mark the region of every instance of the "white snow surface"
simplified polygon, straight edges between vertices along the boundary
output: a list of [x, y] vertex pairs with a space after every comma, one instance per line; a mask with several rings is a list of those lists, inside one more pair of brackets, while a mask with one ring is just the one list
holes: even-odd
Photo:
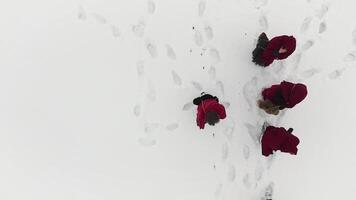
[[[220, 200], [259, 200], [272, 196], [274, 200], [321, 200], [354, 199], [356, 172], [355, 120], [356, 116], [355, 102], [356, 46], [355, 0], [105, 0], [59, 1], [37, 0], [2, 1], [0, 8], [0, 161], [0, 200]], [[281, 112], [279, 116], [269, 116], [255, 107], [262, 88], [278, 83], [283, 80], [305, 83], [308, 87], [308, 97], [293, 109]], [[286, 34], [297, 37], [297, 49], [288, 59], [274, 62], [269, 68], [261, 68], [251, 63], [251, 54], [258, 36], [263, 30], [270, 37]], [[259, 141], [262, 126], [265, 121], [275, 126], [292, 127], [301, 141], [297, 157], [279, 152], [267, 158], [262, 156]], [[226, 107], [227, 118], [215, 126], [199, 130], [195, 123], [196, 107], [190, 102], [203, 91], [218, 96]]]

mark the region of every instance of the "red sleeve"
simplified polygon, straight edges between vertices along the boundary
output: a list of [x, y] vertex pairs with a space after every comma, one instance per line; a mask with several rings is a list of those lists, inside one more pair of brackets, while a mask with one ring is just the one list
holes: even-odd
[[224, 106], [220, 104], [218, 104], [215, 109], [216, 109], [217, 114], [219, 115], [220, 119], [225, 119], [226, 117], [226, 112]]
[[205, 125], [205, 116], [204, 112], [200, 106], [198, 106], [197, 113], [197, 117], [196, 121], [198, 126], [199, 126], [200, 129], [204, 129]]
[[272, 154], [273, 154], [273, 152], [271, 148], [267, 147], [266, 146], [262, 144], [262, 155], [266, 156], [266, 157]]

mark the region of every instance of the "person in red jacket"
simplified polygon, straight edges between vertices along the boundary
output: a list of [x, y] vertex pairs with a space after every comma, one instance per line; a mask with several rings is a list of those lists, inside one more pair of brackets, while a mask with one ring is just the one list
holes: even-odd
[[306, 98], [308, 91], [307, 92], [307, 87], [303, 84], [299, 83], [295, 84], [290, 82], [284, 81], [281, 82], [281, 83], [277, 85], [273, 85], [269, 88], [265, 88], [262, 92], [262, 94], [263, 100], [259, 100], [258, 102], [258, 106], [269, 114], [273, 114], [276, 115], [280, 112], [278, 111], [287, 108], [292, 108], [297, 104], [304, 100]]
[[270, 40], [267, 37], [265, 33], [263, 33], [259, 36], [256, 47], [252, 53], [253, 58], [253, 62], [258, 65], [265, 67], [269, 66], [275, 59], [280, 60], [287, 58], [289, 56], [295, 51], [296, 47], [296, 39], [292, 36], [283, 35], [281, 36], [275, 37]]
[[298, 138], [292, 134], [293, 130], [294, 129], [290, 128], [287, 130], [285, 128], [281, 127], [268, 126], [265, 130], [263, 134], [261, 142], [262, 146], [262, 154], [267, 157], [267, 156], [271, 155], [275, 151], [280, 150], [280, 151], [285, 153], [289, 153], [293, 155], [296, 155], [298, 151], [297, 146], [300, 142]]
[[213, 126], [221, 120], [219, 119], [224, 119], [226, 118], [226, 114], [224, 106], [221, 104], [219, 104], [219, 99], [215, 96], [209, 95], [211, 94], [206, 94], [202, 93], [202, 96], [198, 97], [193, 100], [193, 104], [197, 105], [197, 117], [196, 122], [200, 129], [204, 129], [206, 123]]

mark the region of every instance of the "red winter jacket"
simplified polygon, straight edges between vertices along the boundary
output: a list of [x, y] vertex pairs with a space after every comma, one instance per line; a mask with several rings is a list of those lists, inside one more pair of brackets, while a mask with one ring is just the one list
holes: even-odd
[[285, 128], [281, 127], [279, 128], [271, 126], [268, 126], [265, 131], [262, 137], [262, 153], [264, 156], [268, 156], [274, 152], [272, 151], [275, 151], [279, 150], [282, 152], [289, 153], [295, 155], [296, 155], [298, 150], [297, 147], [300, 141], [297, 137], [291, 134], [292, 130], [287, 131]]
[[300, 83], [296, 84], [290, 82], [284, 81], [282, 81], [281, 84], [277, 85], [273, 85], [269, 88], [267, 88], [262, 91], [262, 95], [264, 100], [269, 100], [274, 104], [280, 106], [280, 109], [289, 108], [291, 108], [306, 98], [308, 91], [307, 92], [307, 87], [303, 84]]
[[[275, 59], [281, 60], [286, 58], [292, 54], [295, 51], [296, 47], [296, 39], [292, 36], [283, 35], [283, 36], [274, 37], [274, 38], [269, 41], [261, 56], [261, 58], [266, 66], [270, 65]], [[279, 54], [278, 52], [281, 47], [282, 47], [288, 50], [286, 51], [288, 52]]]
[[222, 119], [226, 118], [226, 114], [224, 106], [220, 104], [214, 99], [205, 99], [207, 100], [203, 100], [198, 106], [197, 111], [197, 120], [196, 118], [197, 124], [200, 128], [200, 129], [204, 129], [204, 128], [206, 121], [206, 113], [213, 111], [215, 111], [218, 115], [220, 119]]

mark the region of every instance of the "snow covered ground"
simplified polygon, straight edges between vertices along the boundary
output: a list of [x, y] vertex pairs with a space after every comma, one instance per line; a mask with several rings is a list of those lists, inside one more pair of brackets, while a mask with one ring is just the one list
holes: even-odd
[[[355, 122], [356, 26], [354, 9], [356, 5], [354, 0], [125, 0], [50, 1], [46, 0], [2, 0], [0, 9], [0, 200], [70, 200], [237, 200], [260, 200], [268, 192], [273, 193], [273, 200], [329, 200], [354, 198], [356, 171]], [[255, 105], [261, 89], [283, 80], [306, 83], [310, 94], [302, 103], [276, 117], [264, 114]], [[269, 37], [285, 34], [297, 37], [297, 49], [287, 60], [276, 62], [269, 68], [262, 69], [252, 64], [251, 55], [257, 37], [264, 30]], [[257, 139], [264, 120], [276, 126], [292, 127], [301, 141], [297, 156], [279, 153], [268, 158], [262, 156]], [[195, 122], [195, 108], [191, 102], [202, 90], [218, 96], [227, 108], [227, 119], [215, 126], [199, 130]]]

